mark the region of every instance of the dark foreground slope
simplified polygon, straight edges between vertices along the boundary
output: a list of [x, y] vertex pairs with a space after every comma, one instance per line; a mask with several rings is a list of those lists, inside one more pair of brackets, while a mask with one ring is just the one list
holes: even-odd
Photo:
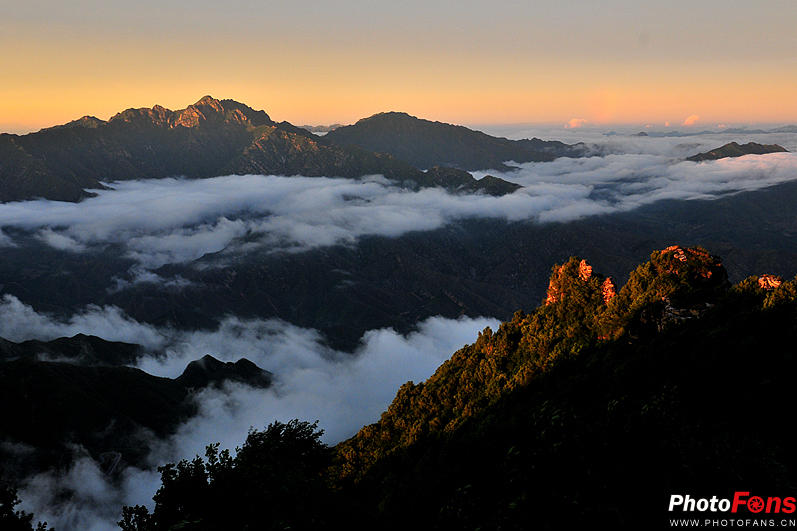
[[[753, 277], [731, 288], [719, 259], [700, 249], [671, 248], [651, 254], [651, 261], [638, 267], [618, 294], [610, 282], [577, 258], [554, 268], [545, 305], [530, 314], [519, 313], [496, 331], [485, 329], [476, 342], [458, 351], [424, 383], [404, 385], [380, 420], [334, 448], [334, 464], [323, 472], [324, 451], [312, 424], [275, 425], [249, 436], [246, 459], [219, 460], [217, 448], [211, 447], [208, 456], [167, 468], [153, 515], [141, 507], [127, 509], [124, 529], [177, 529], [190, 524], [203, 529], [222, 529], [223, 515], [250, 520], [265, 530], [289, 524], [292, 528], [415, 529], [519, 529], [601, 525], [629, 529], [669, 527], [669, 520], [685, 515], [666, 511], [672, 494], [732, 500], [736, 491], [762, 496], [794, 496], [797, 478], [786, 405], [794, 399], [792, 383], [797, 366], [792, 345], [797, 330], [797, 284], [768, 277]], [[295, 482], [302, 485], [302, 498], [255, 514], [246, 507]], [[234, 478], [249, 483], [240, 500], [214, 506], [199, 503]], [[711, 514], [716, 518], [755, 518], [743, 505], [737, 514]], [[175, 514], [176, 502], [186, 510]], [[304, 449], [287, 456], [289, 448]], [[330, 490], [319, 477], [335, 486]]]
[[[423, 520], [431, 528], [464, 529], [525, 529], [532, 521], [536, 527], [559, 528], [565, 522], [593, 525], [597, 523], [634, 528], [662, 528], [669, 524], [668, 506], [671, 494], [732, 499], [736, 490], [765, 496], [794, 496], [797, 468], [782, 407], [794, 399], [796, 309], [794, 281], [766, 291], [754, 277], [725, 292], [722, 269], [716, 259], [699, 250], [672, 249], [653, 255], [651, 262], [638, 268], [622, 291], [605, 305], [604, 280], [594, 275], [585, 279], [576, 259], [553, 272], [548, 305], [529, 315], [519, 314], [494, 333], [486, 329], [475, 344], [461, 350], [422, 385], [405, 384], [382, 419], [336, 449], [342, 460], [336, 473], [353, 478], [358, 501], [373, 510], [367, 522], [395, 530]], [[743, 509], [744, 518], [755, 516]]]

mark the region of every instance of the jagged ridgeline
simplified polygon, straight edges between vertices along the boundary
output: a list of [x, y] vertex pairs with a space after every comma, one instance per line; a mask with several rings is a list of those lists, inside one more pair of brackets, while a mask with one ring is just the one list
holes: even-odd
[[425, 382], [417, 385], [409, 382], [400, 388], [394, 401], [378, 423], [368, 426], [340, 447], [343, 458], [342, 477], [361, 477], [375, 460], [399, 448], [407, 446], [430, 434], [453, 432], [467, 420], [494, 403], [511, 390], [528, 385], [562, 360], [572, 358], [604, 341], [627, 335], [632, 338], [663, 329], [667, 322], [688, 319], [701, 314], [727, 289], [727, 274], [718, 259], [702, 249], [684, 249], [673, 247], [651, 255], [651, 261], [638, 267], [618, 295], [611, 279], [595, 273], [585, 260], [574, 257], [563, 265], [554, 265], [544, 305], [528, 315], [519, 310], [511, 321], [504, 323], [494, 333], [489, 327], [480, 333], [476, 342], [459, 350]]
[[[496, 529], [561, 528], [563, 523], [587, 526], [600, 522], [618, 528], [659, 528], [668, 524], [667, 504], [671, 494], [728, 498], [737, 490], [790, 497], [797, 487], [788, 405], [794, 400], [793, 379], [796, 370], [793, 341], [797, 332], [797, 283], [769, 276], [752, 277], [731, 288], [719, 259], [700, 248], [671, 247], [651, 254], [651, 261], [638, 267], [621, 290], [578, 257], [554, 267], [544, 305], [528, 314], [519, 312], [495, 331], [486, 328], [474, 343], [463, 347], [422, 384], [405, 383], [381, 419], [333, 449], [333, 465], [321, 472], [297, 462], [291, 470], [307, 476], [307, 485], [321, 474], [330, 487], [314, 484], [315, 511], [281, 505], [278, 523], [257, 522], [261, 529], [284, 524], [300, 528], [405, 529]], [[126, 529], [158, 529], [169, 509], [161, 504], [151, 516], [141, 507], [126, 510]], [[210, 447], [207, 465], [199, 461], [165, 469], [190, 477], [192, 468], [214, 467], [218, 448]], [[213, 504], [204, 504], [184, 522], [208, 525]], [[156, 500], [167, 500], [180, 477], [167, 476]], [[252, 471], [230, 460], [227, 473], [244, 477]], [[305, 425], [307, 441], [318, 441], [313, 426]], [[199, 479], [203, 489], [215, 482], [209, 473]]]
[[[409, 187], [441, 186], [453, 191], [503, 195], [515, 191], [519, 185], [490, 176], [477, 180], [467, 172], [439, 167], [432, 173], [421, 171], [406, 161], [391, 155], [389, 150], [376, 153], [348, 141], [341, 145], [286, 122], [275, 122], [264, 112], [232, 100], [219, 100], [206, 96], [185, 109], [173, 111], [157, 105], [152, 108], [127, 109], [106, 121], [87, 116], [69, 123], [25, 135], [0, 134], [0, 202], [27, 200], [37, 198], [74, 202], [93, 194], [85, 189], [102, 189], [105, 182], [176, 177], [195, 179], [226, 175], [262, 174], [291, 176], [356, 178], [378, 174]], [[513, 142], [461, 128], [438, 123], [446, 132], [457, 131], [476, 143], [467, 146], [483, 155], [475, 169], [485, 169], [495, 160], [553, 160], [554, 154], [540, 153], [534, 149], [558, 149], [557, 153], [580, 156], [581, 150], [574, 151], [561, 143], [532, 140]], [[452, 166], [444, 158], [431, 166]], [[416, 149], [425, 138], [414, 139]]]

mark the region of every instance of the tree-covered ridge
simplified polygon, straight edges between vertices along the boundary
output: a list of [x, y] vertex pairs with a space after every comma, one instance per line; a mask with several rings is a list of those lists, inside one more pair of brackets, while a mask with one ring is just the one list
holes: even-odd
[[[401, 392], [381, 421], [338, 446], [342, 472], [357, 481], [341, 485], [357, 492], [370, 514], [384, 529], [400, 529], [413, 522], [426, 521], [430, 529], [527, 529], [531, 520], [540, 528], [560, 529], [564, 521], [577, 525], [593, 525], [598, 519], [617, 528], [665, 528], [669, 495], [678, 491], [721, 495], [741, 489], [768, 493], [793, 492], [797, 484], [797, 461], [793, 456], [790, 430], [779, 406], [794, 400], [793, 377], [797, 367], [793, 345], [797, 330], [797, 282], [754, 276], [731, 288], [726, 284], [720, 261], [701, 249], [670, 248], [653, 254], [650, 261], [635, 270], [626, 288], [602, 307], [597, 290], [601, 277], [585, 281], [575, 275], [582, 263], [575, 259], [554, 270], [551, 286], [567, 286], [565, 297], [526, 316], [519, 315], [495, 334], [483, 333], [478, 341], [457, 353], [461, 370], [451, 375], [478, 377], [492, 365], [500, 364], [491, 382], [483, 386], [468, 418], [460, 417], [458, 430], [432, 432], [432, 425], [412, 423], [415, 405]], [[443, 413], [452, 408], [425, 401], [424, 390], [438, 384], [442, 368], [410, 398]], [[402, 422], [421, 433], [414, 444], [389, 428]], [[591, 325], [569, 320], [570, 312], [594, 319]], [[498, 385], [498, 380], [518, 381], [525, 371], [524, 384]], [[448, 382], [455, 393], [459, 385]]]
[[713, 303], [727, 286], [727, 276], [719, 260], [701, 248], [687, 249], [672, 247], [651, 255], [651, 261], [638, 267], [630, 276], [628, 282], [616, 296], [611, 280], [593, 272], [591, 266], [577, 257], [553, 268], [545, 304], [529, 314], [518, 311], [512, 320], [503, 324], [494, 333], [488, 326], [474, 344], [463, 347], [441, 366], [426, 382], [415, 384], [408, 382], [400, 388], [392, 404], [377, 423], [365, 427], [354, 437], [338, 446], [341, 477], [361, 477], [375, 461], [397, 449], [408, 446], [430, 434], [449, 433], [514, 389], [528, 384], [564, 359], [572, 358], [596, 344], [630, 335], [634, 337], [652, 327], [657, 330], [681, 311], [691, 312], [693, 308]]
[[[519, 312], [496, 331], [485, 329], [474, 344], [463, 347], [423, 384], [404, 384], [383, 417], [334, 449], [332, 467], [312, 425], [293, 423], [297, 436], [283, 441], [313, 450], [287, 455], [249, 441], [235, 459], [211, 445], [207, 457], [162, 467], [163, 481], [153, 516], [139, 508], [126, 508], [122, 529], [142, 531], [156, 529], [338, 528], [343, 521], [351, 529], [527, 529], [530, 521], [542, 529], [601, 522], [619, 528], [660, 528], [667, 522], [666, 503], [671, 493], [732, 497], [735, 489], [787, 497], [797, 488], [797, 466], [789, 423], [781, 406], [793, 402], [793, 376], [797, 368], [793, 342], [797, 334], [797, 282], [762, 275], [729, 287], [720, 260], [702, 249], [673, 247], [651, 254], [651, 261], [638, 267], [616, 295], [609, 280], [593, 272], [585, 261], [575, 258], [554, 267], [545, 304], [530, 314]], [[220, 493], [217, 503], [206, 503], [219, 474], [213, 470], [227, 470], [234, 486], [246, 485], [246, 504], [266, 503], [281, 492], [300, 492], [299, 497], [279, 498], [279, 514], [250, 512], [231, 527], [223, 518], [238, 518], [246, 510]], [[266, 429], [281, 434], [284, 425]]]

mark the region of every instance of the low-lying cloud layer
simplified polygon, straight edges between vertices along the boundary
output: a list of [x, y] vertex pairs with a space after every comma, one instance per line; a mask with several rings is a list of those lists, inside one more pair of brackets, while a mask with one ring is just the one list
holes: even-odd
[[[524, 163], [511, 173], [477, 172], [476, 177], [491, 173], [524, 186], [518, 192], [500, 197], [478, 194], [456, 194], [440, 189], [426, 189], [414, 192], [377, 177], [362, 181], [339, 179], [246, 175], [197, 180], [167, 179], [151, 181], [113, 183], [114, 190], [99, 190], [98, 196], [76, 203], [33, 201], [0, 205], [1, 245], [14, 245], [14, 230], [23, 230], [50, 246], [69, 253], [82, 253], [111, 244], [121, 246], [125, 254], [140, 264], [135, 277], [146, 282], [143, 272], [171, 263], [187, 263], [211, 253], [232, 254], [258, 249], [295, 252], [334, 244], [353, 244], [364, 235], [398, 236], [408, 232], [433, 230], [455, 220], [475, 217], [546, 222], [571, 220], [587, 216], [629, 210], [664, 199], [711, 199], [727, 194], [762, 188], [797, 179], [797, 153], [783, 153], [696, 163], [683, 161], [683, 155], [696, 153], [699, 143], [673, 145], [673, 139], [625, 139], [623, 147], [635, 147], [637, 152], [579, 159], [561, 158], [549, 163]], [[603, 150], [619, 149], [620, 145], [615, 141], [604, 144]]]
[[[261, 429], [276, 420], [318, 420], [327, 444], [334, 444], [350, 436], [364, 425], [376, 421], [392, 400], [398, 388], [407, 381], [421, 381], [429, 377], [441, 363], [462, 346], [475, 340], [478, 332], [489, 326], [498, 327], [495, 319], [458, 319], [430, 318], [418, 324], [418, 330], [404, 337], [391, 329], [371, 330], [364, 335], [360, 346], [352, 355], [329, 349], [317, 331], [300, 328], [278, 320], [246, 320], [228, 317], [215, 329], [188, 332], [162, 328], [136, 322], [114, 307], [92, 307], [63, 321], [37, 312], [9, 294], [0, 300], [0, 336], [19, 341], [30, 339], [49, 339], [82, 333], [100, 336], [108, 340], [138, 342], [150, 351], [137, 365], [151, 374], [173, 378], [181, 374], [188, 362], [208, 354], [227, 362], [245, 357], [275, 374], [274, 386], [265, 390], [236, 385], [206, 390], [194, 396], [200, 407], [199, 415], [183, 424], [176, 435], [165, 441], [152, 440], [150, 460], [153, 466], [203, 454], [206, 445], [215, 442], [232, 449], [242, 444], [250, 427]], [[103, 475], [95, 461], [78, 447], [71, 471], [59, 477], [43, 474], [31, 479], [21, 495], [27, 509], [62, 531], [82, 529], [114, 529], [122, 505], [150, 504], [159, 483], [158, 473], [129, 468], [113, 481]], [[63, 504], [56, 500], [65, 492], [72, 493], [71, 503]]]

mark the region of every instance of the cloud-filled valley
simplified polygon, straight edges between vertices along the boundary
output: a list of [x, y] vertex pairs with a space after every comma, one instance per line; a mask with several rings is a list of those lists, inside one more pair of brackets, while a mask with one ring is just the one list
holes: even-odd
[[760, 189], [797, 179], [797, 153], [782, 153], [697, 163], [679, 160], [659, 152], [610, 155], [577, 159], [561, 158], [549, 163], [525, 163], [505, 175], [488, 171], [475, 173], [479, 177], [490, 173], [523, 186], [517, 192], [500, 197], [480, 194], [456, 194], [437, 188], [412, 191], [378, 177], [362, 180], [246, 175], [197, 180], [171, 179], [111, 183], [111, 189], [96, 191], [97, 196], [78, 203], [39, 201], [0, 204], [1, 245], [15, 245], [14, 231], [24, 231], [52, 248], [71, 253], [83, 253], [109, 245], [121, 245], [125, 255], [149, 271], [167, 264], [189, 263], [208, 254], [231, 257], [255, 249], [294, 252], [338, 244], [353, 244], [364, 235], [395, 237], [411, 232], [433, 230], [453, 221], [471, 218], [501, 219], [511, 221], [563, 222], [599, 214], [627, 211], [665, 199], [689, 200], [717, 198], [727, 194]]

